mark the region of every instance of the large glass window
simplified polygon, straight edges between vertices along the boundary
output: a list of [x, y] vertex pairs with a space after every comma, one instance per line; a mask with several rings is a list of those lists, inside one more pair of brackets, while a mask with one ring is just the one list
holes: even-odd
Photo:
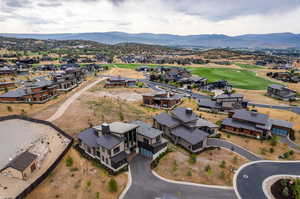
[[114, 154], [115, 154], [119, 152], [120, 151], [120, 147], [117, 147], [113, 150]]

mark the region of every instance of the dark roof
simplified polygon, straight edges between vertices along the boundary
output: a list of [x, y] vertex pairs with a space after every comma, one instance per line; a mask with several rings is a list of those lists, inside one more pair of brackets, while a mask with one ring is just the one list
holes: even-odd
[[20, 89], [13, 90], [5, 93], [1, 95], [0, 94], [0, 98], [13, 98], [22, 97], [26, 95], [26, 93], [25, 89], [20, 88]]
[[293, 123], [282, 120], [272, 119], [269, 120], [271, 124], [276, 126], [288, 128], [290, 129], [293, 128]]
[[276, 90], [280, 90], [285, 87], [285, 86], [277, 84], [273, 84], [269, 86], [269, 88], [276, 89]]
[[142, 135], [152, 139], [157, 137], [161, 135], [163, 133], [160, 130], [153, 128], [148, 124], [144, 122], [140, 121], [134, 121], [133, 123], [139, 126], [137, 130], [137, 134], [138, 133]]
[[234, 98], [243, 98], [244, 96], [245, 95], [236, 93], [232, 94], [227, 94], [223, 93], [223, 94], [218, 95], [214, 98], [219, 99]]
[[207, 138], [209, 134], [203, 131], [196, 128], [193, 129], [187, 128], [183, 126], [180, 126], [172, 130], [171, 134], [172, 134], [181, 138], [189, 143], [193, 145], [199, 143], [201, 141], [202, 141]]
[[90, 147], [97, 147], [98, 145], [96, 139], [97, 141], [98, 135], [97, 137], [97, 132], [92, 128], [88, 128], [90, 129], [87, 129], [78, 134], [77, 137], [79, 139], [84, 143]]
[[201, 107], [214, 108], [220, 108], [222, 107], [218, 105], [217, 102], [210, 99], [201, 99], [198, 101], [198, 105]]
[[113, 135], [103, 135], [96, 139], [98, 145], [99, 145], [105, 148], [110, 150], [111, 149], [112, 149], [116, 146], [120, 144], [122, 141], [122, 139], [117, 137]]
[[268, 121], [268, 116], [266, 114], [262, 114], [257, 112], [242, 110], [236, 110], [234, 113], [233, 118], [235, 119], [239, 119], [243, 120], [260, 124], [266, 124]]
[[178, 119], [184, 123], [185, 123], [197, 120], [198, 118], [198, 116], [194, 113], [193, 112], [189, 113], [188, 114], [188, 110], [187, 108], [179, 107], [177, 108], [170, 113], [175, 116]]
[[13, 159], [5, 168], [5, 169], [10, 167], [15, 169], [19, 171], [24, 171], [37, 157], [38, 156], [27, 151], [26, 151], [24, 152]]
[[123, 151], [118, 154], [112, 157], [111, 160], [112, 162], [117, 163], [127, 158], [128, 155], [127, 154], [125, 151]]
[[164, 112], [155, 116], [154, 117], [154, 118], [157, 122], [170, 128], [173, 128], [179, 125], [180, 123], [179, 121], [173, 118], [169, 115], [166, 113]]
[[251, 130], [259, 132], [262, 132], [262, 130], [257, 128], [255, 124], [244, 122], [237, 121], [231, 118], [226, 118], [222, 121], [222, 125], [231, 126], [231, 127], [240, 128]]

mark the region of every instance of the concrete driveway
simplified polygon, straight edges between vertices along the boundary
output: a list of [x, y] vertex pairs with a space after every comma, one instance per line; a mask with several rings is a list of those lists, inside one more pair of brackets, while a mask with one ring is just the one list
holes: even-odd
[[264, 180], [271, 176], [276, 175], [300, 175], [300, 161], [296, 162], [287, 162], [265, 161], [256, 161], [258, 162], [253, 162], [242, 167], [238, 170], [235, 176], [235, 190], [239, 197], [243, 199], [255, 199], [253, 198], [262, 199], [267, 199], [263, 191], [262, 185]]
[[176, 197], [179, 199], [237, 199], [233, 190], [220, 189], [214, 188], [193, 186], [189, 185], [184, 185], [172, 183], [167, 182], [160, 179], [153, 175], [150, 168], [150, 160], [138, 155], [132, 161], [130, 165], [132, 177], [132, 184], [128, 191], [125, 195], [124, 199], [153, 199], [160, 198], [166, 195]]

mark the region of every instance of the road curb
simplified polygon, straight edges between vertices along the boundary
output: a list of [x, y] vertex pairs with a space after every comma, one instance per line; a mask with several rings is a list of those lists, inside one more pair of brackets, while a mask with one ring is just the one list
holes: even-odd
[[152, 169], [152, 174], [156, 177], [163, 181], [170, 183], [185, 185], [195, 186], [200, 187], [212, 188], [217, 189], [232, 190], [234, 188], [232, 187], [225, 186], [211, 185], [201, 184], [188, 182], [180, 181], [176, 181], [167, 179], [159, 175], [154, 171]]
[[[236, 195], [238, 199], [242, 199], [238, 191], [237, 186], [237, 177], [238, 175], [244, 168], [253, 164], [264, 163], [300, 163], [300, 161], [278, 161], [274, 160], [276, 161], [268, 160], [257, 160], [259, 161], [255, 161], [247, 163], [241, 166], [236, 172], [233, 178], [233, 187]], [[287, 176], [289, 175], [284, 175]], [[265, 181], [267, 178], [264, 180]]]
[[127, 171], [128, 177], [128, 182], [125, 188], [122, 192], [118, 199], [123, 199], [128, 191], [132, 184], [132, 177], [131, 173], [130, 166], [128, 166], [128, 173]]

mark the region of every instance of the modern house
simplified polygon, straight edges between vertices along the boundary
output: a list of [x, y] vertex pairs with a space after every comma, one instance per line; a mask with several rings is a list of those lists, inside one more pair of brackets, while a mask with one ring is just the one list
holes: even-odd
[[15, 82], [0, 82], [0, 90], [3, 90], [11, 88], [15, 88], [16, 86]]
[[38, 81], [25, 84], [24, 88], [19, 88], [15, 90], [8, 91], [8, 92], [1, 95], [0, 96], [0, 102], [11, 103], [9, 102], [15, 103], [13, 102], [22, 103], [44, 103], [56, 96], [58, 95], [57, 92], [57, 87], [52, 81], [44, 80], [40, 80], [42, 81]]
[[275, 84], [273, 84], [269, 86], [267, 90], [267, 95], [274, 98], [286, 101], [291, 101], [296, 100], [297, 92], [288, 88], [288, 87], [281, 85]]
[[137, 153], [140, 151], [141, 154], [152, 159], [158, 157], [159, 154], [166, 150], [167, 145], [165, 141], [161, 138], [161, 132], [153, 129], [148, 125], [139, 121], [131, 123], [115, 122], [108, 124], [104, 123], [100, 126], [96, 126], [88, 129], [78, 134], [77, 138], [79, 143], [79, 147], [87, 154], [91, 157], [98, 160], [101, 164], [110, 170], [116, 172], [128, 165], [127, 156], [132, 153]]
[[4, 66], [5, 67], [0, 67], [0, 75], [16, 75], [17, 73], [17, 69], [15, 68]]
[[146, 106], [156, 108], [171, 109], [180, 103], [181, 103], [181, 97], [172, 93], [168, 92], [161, 92], [159, 93], [144, 94], [143, 97], [143, 105]]
[[67, 68], [66, 70], [58, 72], [52, 73], [51, 76], [52, 81], [57, 85], [58, 85], [58, 91], [69, 91], [76, 87], [81, 83], [84, 81], [84, 73], [81, 69], [77, 68]]
[[30, 152], [26, 151], [22, 153], [9, 162], [4, 168], [0, 170], [0, 174], [2, 175], [20, 179], [23, 180], [27, 180], [34, 171], [36, 170], [37, 166], [37, 158], [38, 156]]
[[211, 91], [214, 90], [222, 90], [230, 92], [232, 91], [232, 87], [233, 87], [228, 81], [224, 80], [220, 80], [218, 81], [209, 83], [203, 86], [202, 89], [205, 90]]
[[227, 132], [262, 139], [269, 138], [272, 134], [282, 136], [288, 136], [293, 130], [293, 124], [286, 121], [269, 118], [267, 115], [259, 113], [255, 111], [237, 110], [229, 112], [229, 117], [222, 121], [221, 130]]
[[163, 131], [163, 134], [176, 144], [177, 144], [192, 152], [199, 152], [204, 149], [207, 145], [206, 146], [208, 136], [214, 134], [218, 126], [198, 116], [189, 108], [178, 107], [169, 113], [163, 113], [156, 115], [153, 119], [153, 127]]
[[216, 96], [211, 99], [200, 99], [198, 102], [199, 109], [203, 111], [211, 112], [216, 113], [225, 112], [236, 109], [246, 109], [248, 105], [248, 101], [244, 100], [244, 95], [242, 94], [233, 94], [227, 93], [229, 94], [224, 93]]
[[126, 79], [119, 76], [120, 77], [114, 77], [108, 78], [106, 82], [104, 87], [107, 88], [124, 87], [135, 87], [136, 85], [137, 80], [131, 79]]

